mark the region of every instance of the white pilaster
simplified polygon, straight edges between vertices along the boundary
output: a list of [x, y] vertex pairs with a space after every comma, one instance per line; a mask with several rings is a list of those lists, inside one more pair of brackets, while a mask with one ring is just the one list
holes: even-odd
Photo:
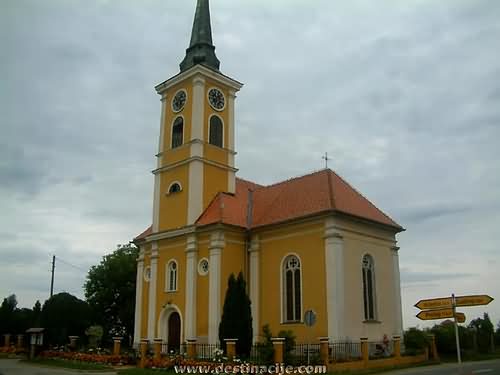
[[221, 317], [221, 258], [222, 250], [225, 246], [224, 235], [223, 231], [217, 231], [211, 235], [211, 239], [209, 249], [209, 302], [208, 311], [209, 309], [208, 318], [208, 344], [216, 344], [218, 341], [218, 330]]
[[260, 272], [259, 268], [260, 256], [260, 246], [259, 239], [258, 235], [254, 235], [251, 240], [249, 250], [250, 259], [249, 263], [250, 271], [250, 280], [249, 286], [251, 305], [252, 320], [253, 338], [253, 342], [256, 343], [259, 337], [259, 278]]
[[188, 200], [188, 212], [187, 225], [191, 225], [195, 223], [198, 218], [201, 214], [203, 209], [203, 185], [204, 166], [202, 161], [198, 160], [192, 160], [189, 165], [189, 177]]
[[392, 247], [391, 250], [392, 254], [393, 272], [394, 298], [395, 309], [394, 312], [395, 316], [394, 320], [395, 326], [395, 330], [394, 335], [402, 337], [403, 331], [403, 323], [402, 314], [401, 297], [400, 280], [399, 257], [398, 253], [399, 251], [399, 247]]
[[203, 133], [204, 135], [204, 119], [205, 95], [205, 81], [202, 77], [198, 76], [193, 79], [193, 88], [192, 111], [191, 138], [191, 140], [204, 140]]
[[195, 235], [190, 235], [187, 237], [186, 252], [186, 289], [185, 328], [185, 332], [184, 337], [187, 339], [192, 339], [197, 337], [196, 324], [196, 283], [197, 275], [196, 271], [197, 263], [197, 243]]
[[344, 242], [341, 233], [335, 228], [333, 218], [328, 218], [325, 223], [325, 233], [324, 237], [325, 243], [326, 288], [328, 328], [328, 336], [331, 340], [336, 341], [345, 340], [345, 335], [344, 331], [345, 323], [345, 311], [344, 266]]
[[[154, 186], [153, 209], [153, 215], [152, 224], [153, 234], [159, 231], [159, 210], [161, 194], [161, 173], [154, 173]], [[157, 168], [161, 168], [163, 165], [164, 139], [165, 129], [165, 120], [167, 104], [167, 97], [163, 96], [161, 100], [162, 104], [160, 126], [160, 133], [158, 147]]]
[[136, 288], [135, 312], [134, 329], [134, 337], [133, 346], [135, 347], [139, 345], [141, 338], [142, 305], [143, 278], [144, 270], [144, 249], [140, 246], [139, 258], [138, 256], [137, 263]]
[[[234, 156], [233, 152], [235, 148], [235, 101], [236, 95], [235, 91], [230, 91], [228, 95], [227, 105], [228, 115], [227, 127], [228, 141], [227, 147], [230, 151], [228, 161], [229, 166], [233, 168], [235, 164], [234, 160]], [[235, 172], [229, 170], [228, 175], [228, 192], [234, 194], [236, 189], [235, 184]]]
[[149, 285], [149, 294], [148, 317], [148, 333], [147, 337], [150, 341], [154, 340], [155, 336], [156, 329], [155, 325], [156, 321], [156, 301], [157, 279], [158, 257], [158, 246], [157, 242], [153, 242], [152, 245], [151, 262], [150, 267], [151, 269]]

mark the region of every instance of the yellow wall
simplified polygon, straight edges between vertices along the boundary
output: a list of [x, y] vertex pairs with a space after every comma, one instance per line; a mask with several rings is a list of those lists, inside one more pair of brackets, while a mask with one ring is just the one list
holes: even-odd
[[[149, 282], [144, 281], [144, 272], [141, 276], [143, 279], [142, 302], [141, 309], [141, 316], [142, 316], [140, 337], [147, 338], [147, 329], [148, 315], [149, 293]], [[149, 267], [151, 263], [150, 260], [150, 253], [151, 245], [148, 244], [144, 246], [145, 249], [144, 268]]]
[[205, 164], [204, 169], [204, 179], [203, 177], [204, 188], [203, 209], [205, 209], [208, 205], [219, 192], [227, 192], [228, 188], [228, 172], [225, 170], [211, 165]]
[[226, 231], [225, 238], [225, 247], [222, 252], [221, 267], [221, 313], [227, 289], [229, 276], [233, 273], [237, 277], [240, 271], [243, 272], [243, 275], [248, 286], [248, 278], [246, 274], [245, 263], [245, 237], [243, 233], [239, 234], [228, 234]]
[[[186, 225], [187, 221], [188, 195], [188, 186], [189, 180], [188, 165], [183, 165], [174, 169], [166, 171], [161, 174], [160, 193], [161, 194], [160, 201], [159, 229], [160, 231], [182, 227]], [[179, 181], [183, 189], [181, 192], [169, 195], [166, 195], [170, 184], [175, 181]]]
[[[315, 338], [327, 335], [327, 316], [326, 307], [324, 243], [323, 235], [325, 226], [321, 220], [315, 223], [287, 226], [282, 229], [261, 233], [260, 262], [260, 308], [259, 331], [265, 323], [270, 325], [272, 333], [276, 336], [280, 330], [293, 330], [299, 342], [305, 342], [307, 337]], [[317, 323], [311, 328], [306, 328], [303, 323], [281, 323], [281, 269], [283, 258], [292, 253], [297, 255], [301, 259], [302, 279], [302, 318], [305, 311], [311, 309], [317, 313]]]
[[[171, 133], [174, 120], [180, 115], [184, 118], [184, 143], [188, 143], [191, 138], [192, 110], [193, 96], [192, 86], [191, 82], [182, 82], [177, 85], [169, 89], [167, 93], [166, 111], [163, 125], [164, 129], [164, 151], [171, 149]], [[177, 113], [173, 112], [171, 103], [174, 96], [179, 89], [185, 89], [187, 93], [187, 100], [183, 110]]]

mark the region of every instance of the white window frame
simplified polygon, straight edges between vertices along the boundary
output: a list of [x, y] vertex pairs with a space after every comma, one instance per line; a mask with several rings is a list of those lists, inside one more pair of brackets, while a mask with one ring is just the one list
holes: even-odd
[[[178, 263], [175, 259], [171, 259], [167, 262], [166, 266], [165, 289], [166, 292], [174, 292], [178, 291], [178, 278], [179, 268]], [[171, 288], [172, 280], [172, 271], [174, 274], [174, 288]], [[171, 265], [172, 265], [175, 264], [175, 270], [171, 271]]]
[[[303, 262], [301, 258], [298, 254], [294, 253], [287, 253], [282, 259], [280, 267], [280, 285], [281, 317], [281, 324], [298, 324], [303, 323]], [[298, 259], [299, 263], [300, 287], [300, 315], [297, 320], [287, 320], [286, 311], [286, 296], [285, 267], [287, 261], [290, 257], [294, 257]]]
[[[363, 304], [363, 320], [369, 322], [378, 321], [377, 295], [376, 278], [376, 268], [375, 259], [373, 255], [369, 253], [364, 253], [361, 259], [362, 278], [361, 279], [362, 290]], [[371, 302], [369, 298], [368, 287], [365, 293], [365, 280], [368, 280], [365, 276], [366, 269], [364, 263], [365, 257], [369, 257], [371, 261], [370, 267], [371, 271], [372, 298]], [[369, 307], [370, 301], [373, 306], [373, 316], [369, 316]], [[367, 306], [368, 310], [365, 309], [365, 297], [367, 302]]]

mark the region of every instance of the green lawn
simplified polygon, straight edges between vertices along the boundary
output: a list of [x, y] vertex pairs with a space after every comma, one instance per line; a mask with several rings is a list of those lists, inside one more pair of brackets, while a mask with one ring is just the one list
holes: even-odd
[[57, 359], [36, 359], [34, 360], [29, 360], [25, 362], [29, 363], [46, 366], [57, 367], [80, 370], [101, 371], [112, 370], [112, 367], [101, 364], [89, 363], [84, 362], [67, 360]]
[[149, 375], [170, 374], [175, 374], [175, 370], [167, 370], [169, 371], [161, 370], [142, 369], [136, 368], [131, 368], [133, 369], [118, 370], [118, 374], [121, 375]]

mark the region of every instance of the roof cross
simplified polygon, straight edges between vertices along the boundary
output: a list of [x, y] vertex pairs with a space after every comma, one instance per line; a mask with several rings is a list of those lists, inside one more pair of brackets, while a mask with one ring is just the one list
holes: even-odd
[[324, 161], [325, 159], [325, 169], [328, 169], [328, 161], [331, 160], [332, 160], [332, 159], [328, 157], [328, 153], [326, 151], [325, 154], [322, 158]]

